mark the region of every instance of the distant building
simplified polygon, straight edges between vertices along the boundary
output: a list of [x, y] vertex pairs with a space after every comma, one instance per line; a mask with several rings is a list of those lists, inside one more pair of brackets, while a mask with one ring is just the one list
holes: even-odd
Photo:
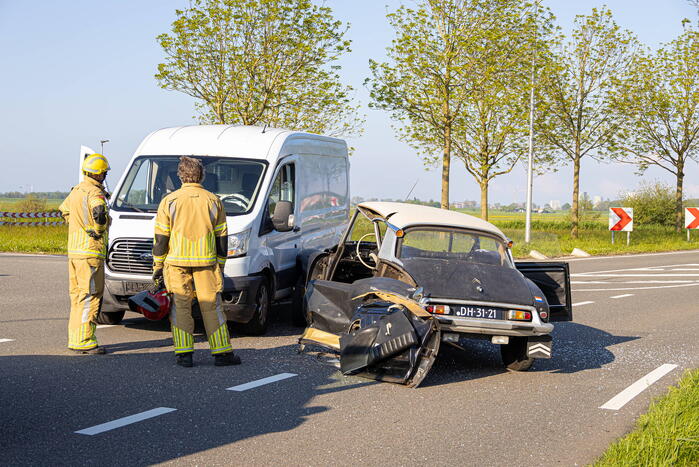
[[599, 206], [603, 199], [602, 198], [600, 195], [594, 195], [592, 199], [592, 203], [593, 207], [595, 207]]
[[476, 207], [477, 205], [476, 201], [472, 201], [466, 200], [467, 201], [463, 201], [455, 202], [451, 203], [451, 207], [454, 209], [471, 209]]
[[549, 204], [550, 208], [554, 210], [561, 210], [561, 201], [559, 200], [550, 200], [548, 204]]

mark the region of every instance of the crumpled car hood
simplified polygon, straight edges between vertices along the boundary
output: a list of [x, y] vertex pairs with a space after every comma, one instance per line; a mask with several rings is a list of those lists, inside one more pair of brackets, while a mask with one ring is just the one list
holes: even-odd
[[424, 380], [437, 355], [441, 338], [439, 322], [420, 305], [409, 297], [413, 289], [407, 284], [390, 278], [368, 278], [350, 284], [313, 279], [308, 285], [305, 298], [311, 322], [298, 342], [303, 345], [311, 343], [328, 347], [339, 352], [342, 374], [352, 374], [376, 380], [404, 384], [410, 387], [416, 387]]

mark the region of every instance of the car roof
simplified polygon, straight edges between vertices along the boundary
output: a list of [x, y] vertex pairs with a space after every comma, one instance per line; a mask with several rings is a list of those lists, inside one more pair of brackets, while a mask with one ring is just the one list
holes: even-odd
[[404, 229], [414, 226], [419, 226], [431, 225], [447, 227], [454, 227], [484, 231], [498, 236], [503, 239], [507, 239], [504, 233], [494, 225], [482, 219], [470, 215], [455, 211], [408, 203], [390, 202], [364, 202], [359, 204], [357, 208], [368, 209], [399, 229]]
[[166, 128], [155, 131], [146, 137], [137, 150], [137, 155], [184, 155], [238, 157], [274, 161], [281, 155], [306, 153], [313, 154], [333, 155], [346, 157], [347, 153], [346, 143], [342, 140], [325, 136], [276, 128], [253, 126], [215, 124], [217, 125], [194, 125]]

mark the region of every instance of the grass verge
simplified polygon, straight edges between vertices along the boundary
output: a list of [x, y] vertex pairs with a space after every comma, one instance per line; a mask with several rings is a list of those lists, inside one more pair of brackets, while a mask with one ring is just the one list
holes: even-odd
[[66, 254], [67, 234], [68, 230], [67, 226], [44, 226], [40, 227], [24, 226], [12, 226], [4, 225], [0, 227], [0, 251], [5, 252], [27, 253], [25, 252], [38, 253]]
[[595, 467], [620, 466], [699, 466], [699, 370], [693, 370], [686, 373], [677, 387], [670, 388], [669, 393], [652, 404], [648, 412], [640, 417], [633, 431], [610, 446], [603, 456], [595, 463]]

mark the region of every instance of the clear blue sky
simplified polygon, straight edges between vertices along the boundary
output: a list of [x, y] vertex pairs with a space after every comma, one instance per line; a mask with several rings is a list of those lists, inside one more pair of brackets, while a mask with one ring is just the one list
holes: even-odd
[[[186, 7], [186, 0], [50, 1], [0, 0], [0, 87], [2, 94], [0, 117], [0, 193], [33, 185], [34, 191], [68, 190], [76, 181], [78, 147], [83, 143], [98, 150], [100, 138], [112, 141], [104, 147], [114, 170], [109, 178], [113, 187], [143, 136], [157, 128], [194, 123], [193, 99], [183, 94], [159, 89], [153, 76], [163, 54], [154, 37], [169, 30], [176, 8]], [[365, 135], [349, 142], [358, 149], [352, 159], [352, 195], [402, 198], [417, 179], [419, 182], [414, 194], [423, 199], [439, 199], [439, 172], [426, 170], [412, 149], [396, 139], [385, 113], [367, 109], [368, 95], [361, 83], [368, 74], [368, 58], [381, 59], [393, 33], [385, 19], [385, 12], [411, 0], [327, 0], [338, 18], [352, 25], [348, 34], [353, 43], [353, 52], [342, 60], [343, 78], [357, 89], [357, 96], [367, 115]], [[564, 31], [568, 31], [576, 14], [586, 14], [593, 8], [607, 3], [621, 26], [635, 32], [643, 43], [653, 46], [672, 40], [681, 30], [681, 20], [686, 17], [696, 20], [698, 13], [683, 0], [543, 0], [552, 9]], [[601, 165], [588, 160], [582, 167], [582, 192], [614, 198], [621, 190], [634, 188], [639, 181], [630, 165]], [[543, 203], [553, 199], [570, 201], [571, 171], [567, 167], [558, 172], [535, 178], [534, 202]], [[491, 190], [491, 202], [507, 203], [525, 198], [525, 172], [519, 167], [511, 174], [494, 180]], [[456, 159], [453, 163], [451, 200], [479, 199], [478, 188]], [[687, 170], [687, 196], [699, 198], [699, 170], [693, 162]], [[650, 170], [645, 178], [672, 181], [671, 177], [659, 170]]]

